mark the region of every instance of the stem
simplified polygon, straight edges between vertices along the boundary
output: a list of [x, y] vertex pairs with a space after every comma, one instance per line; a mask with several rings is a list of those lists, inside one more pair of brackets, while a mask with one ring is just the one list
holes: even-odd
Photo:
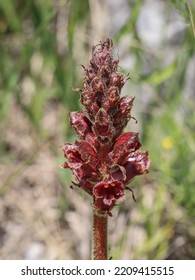
[[101, 215], [96, 212], [98, 211], [93, 210], [93, 230], [92, 249], [92, 259], [95, 260], [107, 260], [107, 215]]

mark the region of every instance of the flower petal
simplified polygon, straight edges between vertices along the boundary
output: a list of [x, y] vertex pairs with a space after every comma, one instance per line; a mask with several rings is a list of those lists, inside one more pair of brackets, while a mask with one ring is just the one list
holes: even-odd
[[86, 109], [89, 115], [93, 120], [95, 115], [98, 112], [99, 108], [99, 107], [96, 100], [94, 93], [88, 89], [89, 90], [85, 90], [81, 92], [81, 102]]
[[109, 197], [114, 197], [116, 199], [124, 195], [124, 186], [121, 182], [114, 180], [116, 181], [107, 181], [109, 182], [103, 181], [99, 183], [94, 186], [93, 192], [95, 196], [95, 197], [100, 197], [109, 199]]
[[96, 166], [98, 162], [98, 156], [95, 150], [94, 149], [88, 142], [84, 141], [76, 141], [76, 145], [78, 148], [80, 154], [83, 161], [90, 164], [91, 165], [95, 164]]
[[114, 195], [110, 194], [106, 196], [103, 198], [103, 202], [105, 206], [106, 205], [111, 206], [113, 203], [114, 202], [117, 200], [115, 199]]
[[125, 96], [121, 98], [118, 104], [118, 115], [120, 115], [120, 117], [127, 118], [127, 115], [128, 117], [132, 108], [135, 97], [129, 96]]
[[85, 140], [92, 146], [95, 150], [98, 149], [99, 145], [99, 143], [95, 134], [91, 132], [89, 132], [86, 136]]
[[116, 86], [120, 89], [122, 88], [125, 82], [124, 81], [124, 76], [118, 73], [114, 72], [110, 75], [110, 86]]
[[70, 122], [71, 126], [75, 129], [76, 133], [84, 140], [87, 134], [87, 133], [91, 132], [91, 123], [88, 118], [87, 118], [83, 112], [71, 112], [70, 115]]
[[113, 86], [111, 87], [107, 90], [106, 95], [105, 102], [104, 100], [103, 106], [106, 111], [110, 109], [112, 107], [119, 101], [120, 97], [120, 93], [118, 87]]
[[82, 162], [82, 160], [77, 146], [72, 144], [67, 143], [65, 144], [64, 144], [63, 148], [64, 156], [71, 162]]
[[110, 165], [113, 164], [117, 164], [121, 165], [125, 163], [129, 154], [139, 149], [141, 146], [140, 141], [139, 143], [138, 133], [132, 132], [126, 132], [128, 133], [124, 133], [119, 137], [118, 137], [116, 141], [112, 152], [110, 152], [108, 156], [108, 160], [107, 160]]
[[116, 129], [116, 136], [120, 135], [127, 124], [131, 117], [131, 111], [135, 97], [127, 96], [123, 96], [117, 104], [117, 108], [113, 108], [113, 112], [114, 126]]
[[110, 117], [108, 113], [102, 108], [101, 108], [96, 115], [95, 120], [94, 128], [96, 135], [100, 137], [101, 140], [109, 139], [111, 140], [114, 133], [114, 130], [112, 122]]
[[62, 168], [70, 168], [77, 179], [80, 182], [83, 178], [87, 179], [95, 180], [95, 182], [100, 175], [98, 171], [96, 166], [98, 162], [97, 154], [96, 153], [90, 144], [84, 141], [76, 141], [75, 145], [70, 145], [72, 144], [66, 143], [63, 147], [63, 149], [65, 157], [70, 161], [66, 162], [61, 165]]
[[112, 213], [109, 211], [115, 206], [116, 200], [112, 200], [112, 202], [109, 206], [107, 202], [107, 204], [105, 204], [102, 198], [96, 198], [96, 199], [93, 206], [96, 210], [107, 214], [111, 217], [112, 217]]
[[116, 171], [112, 174], [113, 178], [120, 181], [121, 180], [126, 184], [130, 182], [135, 176], [143, 174], [148, 173], [149, 165], [150, 165], [150, 161], [148, 157], [148, 151], [142, 151], [140, 152], [136, 152], [132, 153], [131, 157], [129, 157], [127, 161], [124, 165], [123, 167], [126, 169], [126, 180], [123, 180], [123, 175], [121, 171], [121, 170]]
[[124, 198], [124, 186], [121, 182], [114, 180], [116, 181], [107, 181], [109, 182], [103, 181], [95, 185], [93, 189], [93, 194], [95, 199], [94, 204], [94, 208], [99, 211], [104, 212], [111, 216], [110, 210], [113, 208], [117, 201], [122, 201], [122, 198]]

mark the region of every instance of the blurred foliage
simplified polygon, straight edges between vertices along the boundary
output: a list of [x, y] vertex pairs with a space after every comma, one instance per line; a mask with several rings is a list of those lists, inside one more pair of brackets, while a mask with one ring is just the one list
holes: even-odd
[[[137, 243], [134, 253], [134, 258], [151, 258], [155, 259], [164, 258], [170, 254], [171, 242], [177, 232], [177, 225], [178, 221], [175, 217], [177, 208], [182, 209], [184, 214], [181, 222], [187, 225], [185, 236], [192, 236], [195, 230], [195, 163], [194, 159], [195, 149], [195, 109], [193, 101], [186, 99], [184, 91], [186, 74], [189, 63], [195, 54], [194, 20], [195, 8], [194, 2], [182, 1], [170, 1], [169, 8], [175, 8], [183, 18], [187, 25], [176, 59], [168, 65], [164, 66], [164, 57], [152, 57], [152, 64], [155, 65], [155, 69], [146, 74], [142, 71], [142, 58], [147, 55], [147, 50], [139, 37], [136, 26], [139, 14], [144, 1], [128, 1], [131, 8], [131, 15], [113, 39], [116, 44], [130, 33], [136, 44], [129, 47], [129, 51], [136, 59], [134, 73], [138, 78], [136, 82], [142, 86], [149, 85], [153, 91], [153, 96], [146, 111], [143, 115], [142, 140], [144, 147], [149, 150], [151, 159], [151, 171], [146, 182], [139, 178], [135, 183], [141, 197], [136, 206], [139, 210], [140, 220], [129, 221], [126, 227], [131, 229], [142, 221], [142, 226], [145, 231], [145, 241], [140, 247]], [[91, 44], [97, 42], [91, 42], [88, 33], [90, 29], [90, 1], [57, 1], [7, 0], [0, 2], [0, 67], [1, 71], [0, 82], [0, 123], [1, 135], [5, 133], [8, 118], [11, 113], [10, 109], [13, 102], [17, 104], [32, 124], [32, 128], [35, 132], [35, 141], [45, 143], [50, 135], [44, 129], [42, 121], [48, 102], [60, 104], [63, 106], [63, 117], [59, 117], [59, 131], [71, 142], [75, 136], [69, 128], [64, 115], [70, 111], [79, 109], [78, 94], [73, 92], [72, 88], [80, 86], [83, 73], [80, 66], [87, 57]], [[10, 186], [13, 178], [20, 176], [26, 166], [32, 163], [34, 155], [30, 154], [23, 164], [2, 186], [4, 191]], [[147, 190], [146, 186], [142, 192], [142, 185], [146, 183], [156, 190], [152, 208], [141, 200]], [[125, 231], [122, 230], [120, 242], [113, 252], [113, 257], [121, 257], [127, 237]], [[9, 155], [5, 149], [5, 139], [1, 136], [0, 143], [0, 152], [3, 163]], [[62, 212], [67, 211], [69, 204], [61, 197], [59, 203]], [[62, 171], [59, 176], [59, 180], [63, 183], [67, 175], [71, 181], [70, 173]], [[56, 157], [56, 163], [63, 159], [53, 145], [52, 149]], [[195, 243], [195, 237], [186, 237], [189, 242]], [[195, 256], [194, 248], [189, 259]], [[12, 155], [12, 159], [17, 161], [17, 156]], [[62, 19], [62, 24], [58, 23]]]

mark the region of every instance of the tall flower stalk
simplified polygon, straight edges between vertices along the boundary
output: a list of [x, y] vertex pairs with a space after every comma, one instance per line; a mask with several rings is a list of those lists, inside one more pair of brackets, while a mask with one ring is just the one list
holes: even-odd
[[128, 78], [118, 72], [118, 59], [114, 59], [112, 55], [112, 41], [108, 38], [106, 41], [92, 48], [92, 57], [88, 69], [83, 66], [85, 73], [82, 89], [77, 89], [80, 93], [80, 101], [83, 106], [83, 111], [70, 112], [70, 124], [75, 130], [81, 140], [75, 141], [75, 144], [66, 143], [63, 147], [64, 156], [68, 161], [62, 164], [62, 168], [70, 168], [76, 178], [78, 187], [82, 188], [86, 192], [93, 198], [93, 238], [92, 243], [93, 259], [107, 259], [107, 224], [108, 216], [112, 216], [111, 210], [116, 205], [122, 202], [125, 197], [125, 189], [135, 176], [143, 174], [148, 172], [149, 164], [148, 151], [138, 151], [141, 146], [137, 132], [124, 132], [124, 129], [131, 118], [131, 110], [133, 105], [134, 97], [128, 96], [120, 97], [121, 90]]

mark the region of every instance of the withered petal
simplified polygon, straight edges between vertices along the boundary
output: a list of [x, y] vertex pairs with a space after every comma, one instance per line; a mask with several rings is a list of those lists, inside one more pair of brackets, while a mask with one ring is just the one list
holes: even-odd
[[77, 147], [78, 147], [79, 151], [80, 154], [83, 161], [86, 162], [91, 163], [93, 165], [95, 162], [97, 165], [98, 160], [98, 156], [95, 150], [88, 142], [83, 140], [84, 141], [77, 141], [75, 142]]

